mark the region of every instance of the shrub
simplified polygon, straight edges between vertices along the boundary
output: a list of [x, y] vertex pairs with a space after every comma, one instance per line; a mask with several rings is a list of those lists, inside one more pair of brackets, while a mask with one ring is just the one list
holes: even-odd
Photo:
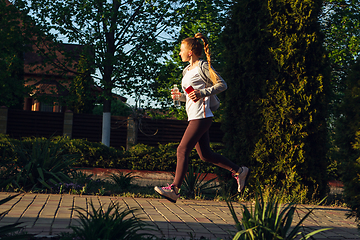
[[[87, 167], [110, 168], [137, 170], [172, 171], [176, 171], [176, 154], [178, 143], [159, 144], [158, 147], [153, 147], [142, 144], [138, 144], [126, 151], [122, 148], [118, 149], [112, 147], [108, 147], [100, 143], [92, 142], [82, 139], [71, 139], [67, 137], [54, 137], [48, 140], [48, 144], [61, 150], [60, 155], [67, 156], [76, 156], [76, 161], [71, 165], [74, 167]], [[0, 150], [3, 154], [0, 157], [0, 166], [17, 161], [14, 155], [14, 147], [21, 145], [21, 148], [31, 149], [34, 145], [46, 140], [45, 138], [23, 138], [22, 141], [9, 138], [0, 134]], [[200, 160], [194, 149], [189, 156], [191, 166], [198, 167], [204, 172], [213, 173], [218, 168], [211, 164]], [[222, 144], [211, 144], [212, 149], [218, 152], [222, 150]]]
[[82, 139], [73, 139], [61, 137], [56, 137], [52, 139], [56, 143], [60, 144], [64, 151], [64, 153], [71, 154], [75, 154], [79, 155], [79, 158], [74, 165], [78, 167], [89, 167], [112, 168], [128, 168], [127, 163], [121, 160], [125, 154], [123, 149], [116, 149], [112, 147], [108, 147], [102, 144], [103, 143], [92, 142]]

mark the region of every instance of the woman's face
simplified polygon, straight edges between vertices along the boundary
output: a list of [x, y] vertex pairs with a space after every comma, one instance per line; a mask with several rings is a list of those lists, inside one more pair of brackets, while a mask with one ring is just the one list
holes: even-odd
[[179, 55], [180, 55], [183, 62], [187, 62], [190, 61], [192, 53], [192, 51], [188, 49], [188, 48], [187, 44], [182, 43], [180, 48], [180, 52]]

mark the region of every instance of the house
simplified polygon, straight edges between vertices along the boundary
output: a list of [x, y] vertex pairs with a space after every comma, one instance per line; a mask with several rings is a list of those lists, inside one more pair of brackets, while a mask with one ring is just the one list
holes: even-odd
[[[55, 99], [66, 98], [70, 93], [70, 86], [75, 77], [78, 76], [80, 71], [79, 62], [84, 50], [84, 46], [73, 44], [62, 44], [44, 43], [39, 47], [33, 45], [33, 51], [24, 54], [24, 73], [25, 85], [33, 88], [31, 96], [25, 98], [24, 105], [24, 110], [55, 112], [65, 112], [67, 109], [66, 103], [58, 101]], [[93, 82], [89, 90], [92, 96], [100, 96], [103, 90], [98, 85], [97, 87]], [[44, 95], [49, 98], [49, 97], [55, 101], [51, 104], [37, 100]], [[82, 74], [83, 81], [88, 81], [92, 82], [90, 72]], [[126, 102], [127, 99], [114, 93], [113, 98]], [[48, 45], [52, 45], [51, 49]]]
[[[31, 29], [31, 44], [28, 44], [30, 50], [23, 53], [23, 57], [24, 69], [23, 73], [25, 86], [31, 89], [29, 96], [25, 97], [23, 110], [34, 111], [61, 112], [65, 112], [68, 108], [66, 97], [71, 94], [71, 84], [77, 77], [81, 76], [82, 80], [87, 81], [91, 83], [88, 90], [94, 96], [101, 96], [102, 89], [94, 84], [91, 78], [91, 72], [82, 71], [80, 61], [83, 55], [88, 53], [84, 46], [73, 44], [54, 43], [46, 34], [42, 32], [34, 25], [31, 22], [24, 25], [26, 30]], [[126, 98], [114, 94], [114, 98], [120, 99], [121, 101], [126, 102]], [[9, 1], [5, 0], [6, 6], [12, 5]], [[19, 24], [24, 24], [21, 20]], [[90, 67], [85, 68], [90, 70]]]
[[44, 43], [39, 46], [32, 46], [33, 51], [24, 53], [24, 74], [25, 86], [33, 88], [29, 97], [25, 97], [24, 104], [24, 110], [55, 112], [62, 112], [66, 111], [66, 106], [60, 106], [57, 101], [52, 104], [47, 103], [49, 102], [41, 102], [36, 99], [45, 95], [53, 99], [57, 99], [68, 95], [70, 83], [75, 77], [77, 72], [76, 65], [79, 59], [76, 55], [72, 60], [72, 64], [68, 64], [69, 59], [65, 57], [64, 52], [77, 52], [81, 49], [81, 45], [63, 44], [55, 48], [49, 48], [49, 45], [54, 45], [51, 43]]

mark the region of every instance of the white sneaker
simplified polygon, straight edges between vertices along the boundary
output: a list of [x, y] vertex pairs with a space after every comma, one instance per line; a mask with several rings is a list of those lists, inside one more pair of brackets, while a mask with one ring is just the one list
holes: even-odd
[[159, 187], [155, 186], [154, 189], [157, 193], [165, 198], [170, 201], [174, 203], [176, 203], [176, 201], [180, 196], [180, 194], [175, 192], [175, 186], [172, 184], [165, 187]]
[[244, 191], [243, 190], [247, 183], [248, 179], [250, 175], [251, 170], [249, 168], [245, 167], [240, 167], [238, 171], [238, 174], [234, 174], [233, 176], [236, 180], [238, 184], [238, 192]]

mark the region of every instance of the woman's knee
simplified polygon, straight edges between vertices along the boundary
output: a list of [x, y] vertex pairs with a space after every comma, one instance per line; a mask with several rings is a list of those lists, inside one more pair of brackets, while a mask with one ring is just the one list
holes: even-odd
[[177, 149], [177, 156], [186, 156], [187, 152], [187, 150], [186, 146], [180, 144]]
[[215, 157], [213, 152], [208, 152], [200, 154], [199, 155], [200, 159], [206, 162], [214, 162], [214, 159]]

